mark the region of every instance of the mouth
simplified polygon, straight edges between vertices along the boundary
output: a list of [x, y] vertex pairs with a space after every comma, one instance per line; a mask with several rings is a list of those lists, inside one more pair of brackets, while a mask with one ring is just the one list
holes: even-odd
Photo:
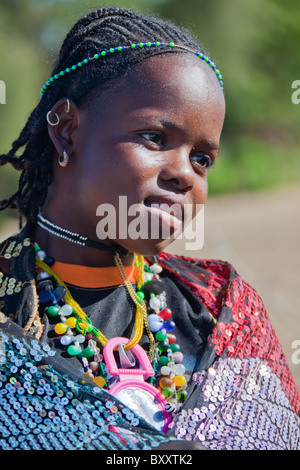
[[144, 200], [144, 204], [147, 209], [148, 214], [151, 218], [151, 222], [155, 227], [155, 223], [160, 223], [163, 231], [165, 231], [165, 236], [167, 235], [167, 231], [169, 231], [169, 236], [174, 235], [174, 233], [182, 230], [182, 226], [184, 219], [184, 206], [182, 201], [173, 198], [163, 197], [149, 197]]
[[149, 208], [156, 208], [173, 216], [182, 222], [184, 219], [184, 212], [185, 206], [182, 200], [180, 199], [163, 196], [155, 196], [144, 199], [144, 205]]

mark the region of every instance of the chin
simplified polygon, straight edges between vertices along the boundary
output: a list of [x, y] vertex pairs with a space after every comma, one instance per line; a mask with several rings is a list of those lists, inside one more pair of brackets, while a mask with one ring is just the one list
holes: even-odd
[[122, 240], [121, 246], [134, 253], [137, 253], [144, 256], [157, 256], [169, 246], [173, 241], [173, 239], [163, 240], [140, 239], [127, 241]]

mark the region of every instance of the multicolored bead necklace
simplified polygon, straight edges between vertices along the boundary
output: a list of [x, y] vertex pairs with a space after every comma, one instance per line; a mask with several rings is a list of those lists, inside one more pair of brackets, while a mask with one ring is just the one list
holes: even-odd
[[[131, 340], [119, 349], [120, 361], [133, 368], [136, 364], [130, 350], [138, 344], [143, 334], [145, 328], [149, 338], [149, 350], [148, 355], [155, 373], [149, 380], [160, 392], [167, 401], [165, 408], [168, 413], [173, 413], [177, 411], [180, 403], [187, 397], [186, 389], [185, 368], [182, 363], [183, 357], [173, 332], [176, 327], [175, 323], [171, 320], [172, 312], [166, 305], [166, 294], [159, 276], [162, 270], [157, 262], [148, 267], [142, 255], [136, 255], [135, 264], [137, 271], [137, 287], [136, 291], [126, 276], [120, 256], [116, 252], [114, 259], [120, 275], [130, 297], [136, 306], [135, 323], [135, 329]], [[37, 286], [40, 303], [45, 305], [45, 311], [49, 318], [57, 317], [58, 321], [54, 328], [55, 333], [59, 336], [61, 344], [67, 347], [67, 351], [70, 356], [76, 356], [82, 363], [84, 374], [88, 376], [100, 387], [110, 389], [117, 379], [110, 375], [102, 354], [104, 345], [109, 341], [100, 330], [93, 326], [90, 320], [73, 297], [65, 284], [51, 267], [54, 263], [53, 258], [47, 257], [46, 253], [36, 245]], [[149, 300], [148, 310], [144, 300]]]

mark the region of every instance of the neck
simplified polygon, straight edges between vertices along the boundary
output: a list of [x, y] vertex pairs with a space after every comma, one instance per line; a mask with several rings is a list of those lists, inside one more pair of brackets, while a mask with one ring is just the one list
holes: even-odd
[[[41, 227], [37, 226], [35, 239], [37, 243], [47, 254], [47, 255], [53, 257], [57, 261], [64, 263], [80, 265], [92, 267], [102, 267], [115, 266], [114, 259], [112, 253], [108, 251], [80, 245], [71, 242], [48, 232]], [[134, 253], [120, 257], [124, 266], [134, 265]], [[106, 246], [112, 245], [112, 242], [108, 242]]]

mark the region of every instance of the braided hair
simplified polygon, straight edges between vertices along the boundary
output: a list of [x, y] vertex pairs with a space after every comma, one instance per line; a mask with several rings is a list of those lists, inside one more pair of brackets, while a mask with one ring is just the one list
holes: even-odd
[[[17, 191], [7, 199], [0, 201], [0, 211], [7, 208], [18, 209], [20, 216], [20, 225], [22, 225], [22, 215], [33, 224], [45, 201], [49, 185], [52, 179], [52, 160], [55, 150], [54, 146], [49, 136], [46, 118], [47, 113], [60, 98], [67, 97], [73, 100], [79, 107], [85, 105], [95, 89], [113, 86], [113, 79], [126, 75], [134, 64], [142, 61], [151, 56], [169, 52], [162, 49], [149, 48], [130, 51], [120, 54], [112, 54], [108, 57], [101, 58], [101, 64], [97, 61], [92, 61], [85, 67], [76, 71], [51, 84], [30, 116], [18, 139], [13, 142], [11, 150], [6, 154], [0, 155], [0, 166], [8, 163], [21, 172]], [[93, 11], [82, 18], [76, 23], [67, 35], [63, 43], [56, 63], [52, 72], [52, 76], [77, 62], [92, 56], [101, 50], [111, 47], [152, 40], [157, 41], [173, 41], [178, 44], [197, 50], [207, 55], [200, 44], [192, 37], [190, 33], [168, 21], [155, 16], [142, 15], [123, 8], [102, 8]]]

